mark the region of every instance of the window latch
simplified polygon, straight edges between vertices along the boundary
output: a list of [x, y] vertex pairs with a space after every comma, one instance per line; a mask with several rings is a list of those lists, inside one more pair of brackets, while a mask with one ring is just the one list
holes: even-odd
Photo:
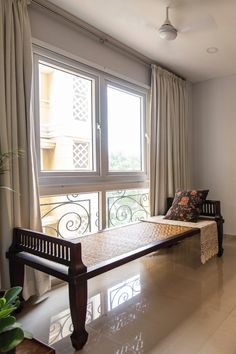
[[145, 132], [145, 137], [148, 144], [150, 141], [149, 135], [146, 133]]

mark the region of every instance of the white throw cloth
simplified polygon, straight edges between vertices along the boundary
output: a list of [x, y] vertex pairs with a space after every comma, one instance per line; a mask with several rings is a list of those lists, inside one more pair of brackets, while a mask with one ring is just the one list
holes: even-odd
[[159, 215], [157, 216], [149, 217], [146, 221], [172, 225], [177, 225], [200, 229], [200, 241], [201, 259], [201, 263], [203, 264], [218, 253], [218, 242], [217, 225], [215, 221], [209, 220], [200, 219], [197, 223], [189, 222], [183, 222], [181, 221], [164, 219], [164, 215]]

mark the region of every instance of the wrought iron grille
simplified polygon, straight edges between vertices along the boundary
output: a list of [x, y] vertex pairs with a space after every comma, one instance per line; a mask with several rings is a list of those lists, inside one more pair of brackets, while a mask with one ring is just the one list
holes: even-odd
[[74, 238], [90, 232], [94, 232], [98, 231], [98, 193], [89, 194], [90, 198], [82, 199], [81, 196], [76, 194], [72, 195], [47, 197], [41, 198], [41, 213], [43, 228], [47, 234], [63, 238]]
[[127, 224], [131, 222], [146, 219], [150, 213], [149, 210], [149, 195], [148, 190], [120, 190], [122, 191], [107, 192], [107, 227], [118, 226], [118, 225]]
[[[44, 230], [49, 235], [65, 238], [74, 238], [92, 232], [97, 232], [99, 228], [99, 202], [98, 193], [91, 193], [83, 195], [79, 194], [61, 196], [41, 197], [41, 213]], [[149, 197], [148, 190], [125, 190], [121, 191], [106, 192], [107, 200], [107, 227], [112, 227], [147, 218], [149, 214]]]

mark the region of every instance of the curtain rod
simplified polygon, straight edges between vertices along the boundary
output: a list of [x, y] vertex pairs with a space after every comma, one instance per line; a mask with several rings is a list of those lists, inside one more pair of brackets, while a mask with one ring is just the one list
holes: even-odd
[[162, 65], [154, 61], [142, 54], [110, 36], [79, 18], [71, 14], [67, 11], [54, 4], [49, 1], [43, 0], [31, 0], [31, 5], [44, 9], [48, 11], [52, 14], [62, 19], [74, 27], [81, 32], [92, 38], [98, 40], [102, 44], [110, 47], [114, 49], [144, 65], [150, 68], [153, 63], [172, 73], [184, 80], [184, 78]]

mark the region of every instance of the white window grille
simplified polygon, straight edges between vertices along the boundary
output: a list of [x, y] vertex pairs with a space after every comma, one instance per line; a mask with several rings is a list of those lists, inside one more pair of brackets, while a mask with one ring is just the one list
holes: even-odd
[[89, 118], [90, 112], [90, 108], [91, 104], [90, 99], [90, 91], [91, 85], [90, 81], [80, 77], [74, 76], [73, 77], [73, 116], [75, 120], [82, 122], [87, 122]]
[[88, 169], [89, 167], [89, 143], [87, 142], [74, 142], [73, 145], [73, 165], [75, 169]]

